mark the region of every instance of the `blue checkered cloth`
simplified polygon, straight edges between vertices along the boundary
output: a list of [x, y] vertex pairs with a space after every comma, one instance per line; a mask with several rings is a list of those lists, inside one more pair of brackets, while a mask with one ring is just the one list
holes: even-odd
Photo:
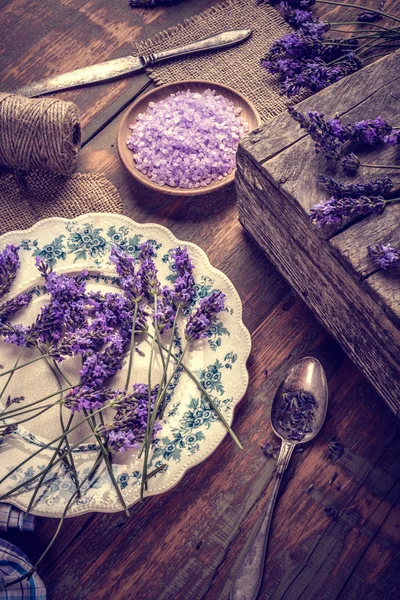
[[24, 575], [30, 571], [32, 566], [28, 558], [22, 551], [12, 544], [0, 538], [0, 600], [46, 600], [46, 589], [41, 579], [36, 572], [30, 578], [11, 585], [6, 585], [10, 582]]
[[18, 528], [22, 532], [34, 530], [36, 518], [32, 515], [25, 516], [24, 512], [17, 508], [9, 504], [5, 503], [0, 503], [0, 531], [6, 531], [12, 528]]
[[[29, 572], [33, 568], [29, 559], [22, 551], [12, 544], [0, 538], [0, 600], [46, 600], [46, 589], [39, 575], [35, 573], [28, 579], [9, 585], [8, 584]], [[17, 508], [5, 503], [0, 503], [0, 531], [6, 531], [12, 528], [17, 528], [22, 532], [34, 530], [36, 518], [32, 515], [25, 517], [24, 512]]]

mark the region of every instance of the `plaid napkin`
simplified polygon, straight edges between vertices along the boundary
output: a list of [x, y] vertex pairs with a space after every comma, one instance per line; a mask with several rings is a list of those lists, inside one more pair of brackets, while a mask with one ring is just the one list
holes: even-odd
[[17, 508], [9, 504], [5, 503], [0, 503], [0, 531], [6, 531], [11, 528], [19, 528], [21, 532], [28, 531], [32, 531], [34, 530], [36, 518], [32, 515], [24, 516], [24, 512]]
[[[0, 600], [46, 600], [46, 589], [41, 579], [36, 573], [28, 580], [24, 580], [7, 587], [7, 583], [20, 577], [30, 571], [32, 567], [28, 557], [19, 549], [12, 544], [0, 538]], [[21, 532], [33, 531], [36, 519], [32, 514], [25, 518], [23, 511], [9, 504], [4, 503], [0, 503], [0, 531], [6, 531], [12, 528], [18, 528]]]
[[46, 600], [46, 589], [40, 577], [35, 572], [31, 577], [20, 582], [7, 587], [7, 583], [25, 574], [31, 570], [32, 566], [27, 556], [14, 545], [0, 538], [0, 600]]

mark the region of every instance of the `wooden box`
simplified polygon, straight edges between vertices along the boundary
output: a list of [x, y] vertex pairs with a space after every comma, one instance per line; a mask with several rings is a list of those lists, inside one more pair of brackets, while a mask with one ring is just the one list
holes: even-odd
[[[329, 234], [316, 228], [308, 219], [308, 211], [316, 203], [329, 198], [329, 194], [316, 179], [319, 173], [333, 176], [344, 183], [366, 181], [387, 175], [393, 179], [396, 188], [400, 188], [400, 170], [361, 168], [356, 177], [346, 177], [340, 165], [315, 153], [313, 142], [287, 113], [283, 113], [246, 137], [240, 145], [236, 178], [240, 222], [266, 252], [270, 259], [313, 311], [316, 316], [336, 339], [397, 415], [400, 410], [400, 273], [394, 274], [377, 269], [368, 258], [367, 246], [377, 243], [400, 244], [400, 204], [391, 204], [381, 215], [371, 215]], [[297, 105], [298, 111], [319, 110], [328, 118], [340, 115], [345, 124], [382, 115], [391, 125], [400, 127], [400, 52], [379, 60]], [[400, 145], [393, 148], [387, 147], [357, 153], [365, 164], [400, 164]]]

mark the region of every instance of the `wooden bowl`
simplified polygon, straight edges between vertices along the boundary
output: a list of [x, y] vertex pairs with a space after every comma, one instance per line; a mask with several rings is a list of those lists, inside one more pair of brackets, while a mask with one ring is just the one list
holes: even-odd
[[221, 180], [215, 180], [205, 187], [195, 188], [176, 188], [165, 185], [161, 186], [139, 171], [136, 167], [132, 152], [127, 146], [126, 142], [131, 132], [129, 126], [135, 123], [137, 115], [146, 111], [148, 106], [149, 102], [156, 102], [164, 99], [172, 93], [189, 89], [194, 92], [202, 92], [210, 88], [233, 102], [236, 107], [242, 107], [241, 117], [249, 124], [249, 132], [261, 125], [261, 118], [252, 103], [241, 94], [230, 87], [208, 81], [198, 80], [189, 80], [160, 86], [141, 96], [128, 107], [120, 124], [118, 132], [117, 143], [120, 159], [133, 177], [149, 188], [165, 194], [188, 196], [204, 194], [223, 188], [234, 180], [235, 170]]

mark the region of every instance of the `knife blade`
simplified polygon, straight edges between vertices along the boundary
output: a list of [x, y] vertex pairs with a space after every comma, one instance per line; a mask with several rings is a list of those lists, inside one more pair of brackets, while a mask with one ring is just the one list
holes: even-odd
[[221, 49], [235, 45], [244, 41], [251, 36], [252, 31], [247, 29], [239, 29], [223, 32], [183, 46], [142, 56], [129, 56], [111, 60], [91, 66], [78, 69], [58, 76], [47, 78], [14, 90], [13, 93], [29, 97], [33, 97], [52, 92], [106, 80], [114, 79], [121, 76], [143, 70], [148, 66], [173, 58], [184, 56], [201, 51]]

